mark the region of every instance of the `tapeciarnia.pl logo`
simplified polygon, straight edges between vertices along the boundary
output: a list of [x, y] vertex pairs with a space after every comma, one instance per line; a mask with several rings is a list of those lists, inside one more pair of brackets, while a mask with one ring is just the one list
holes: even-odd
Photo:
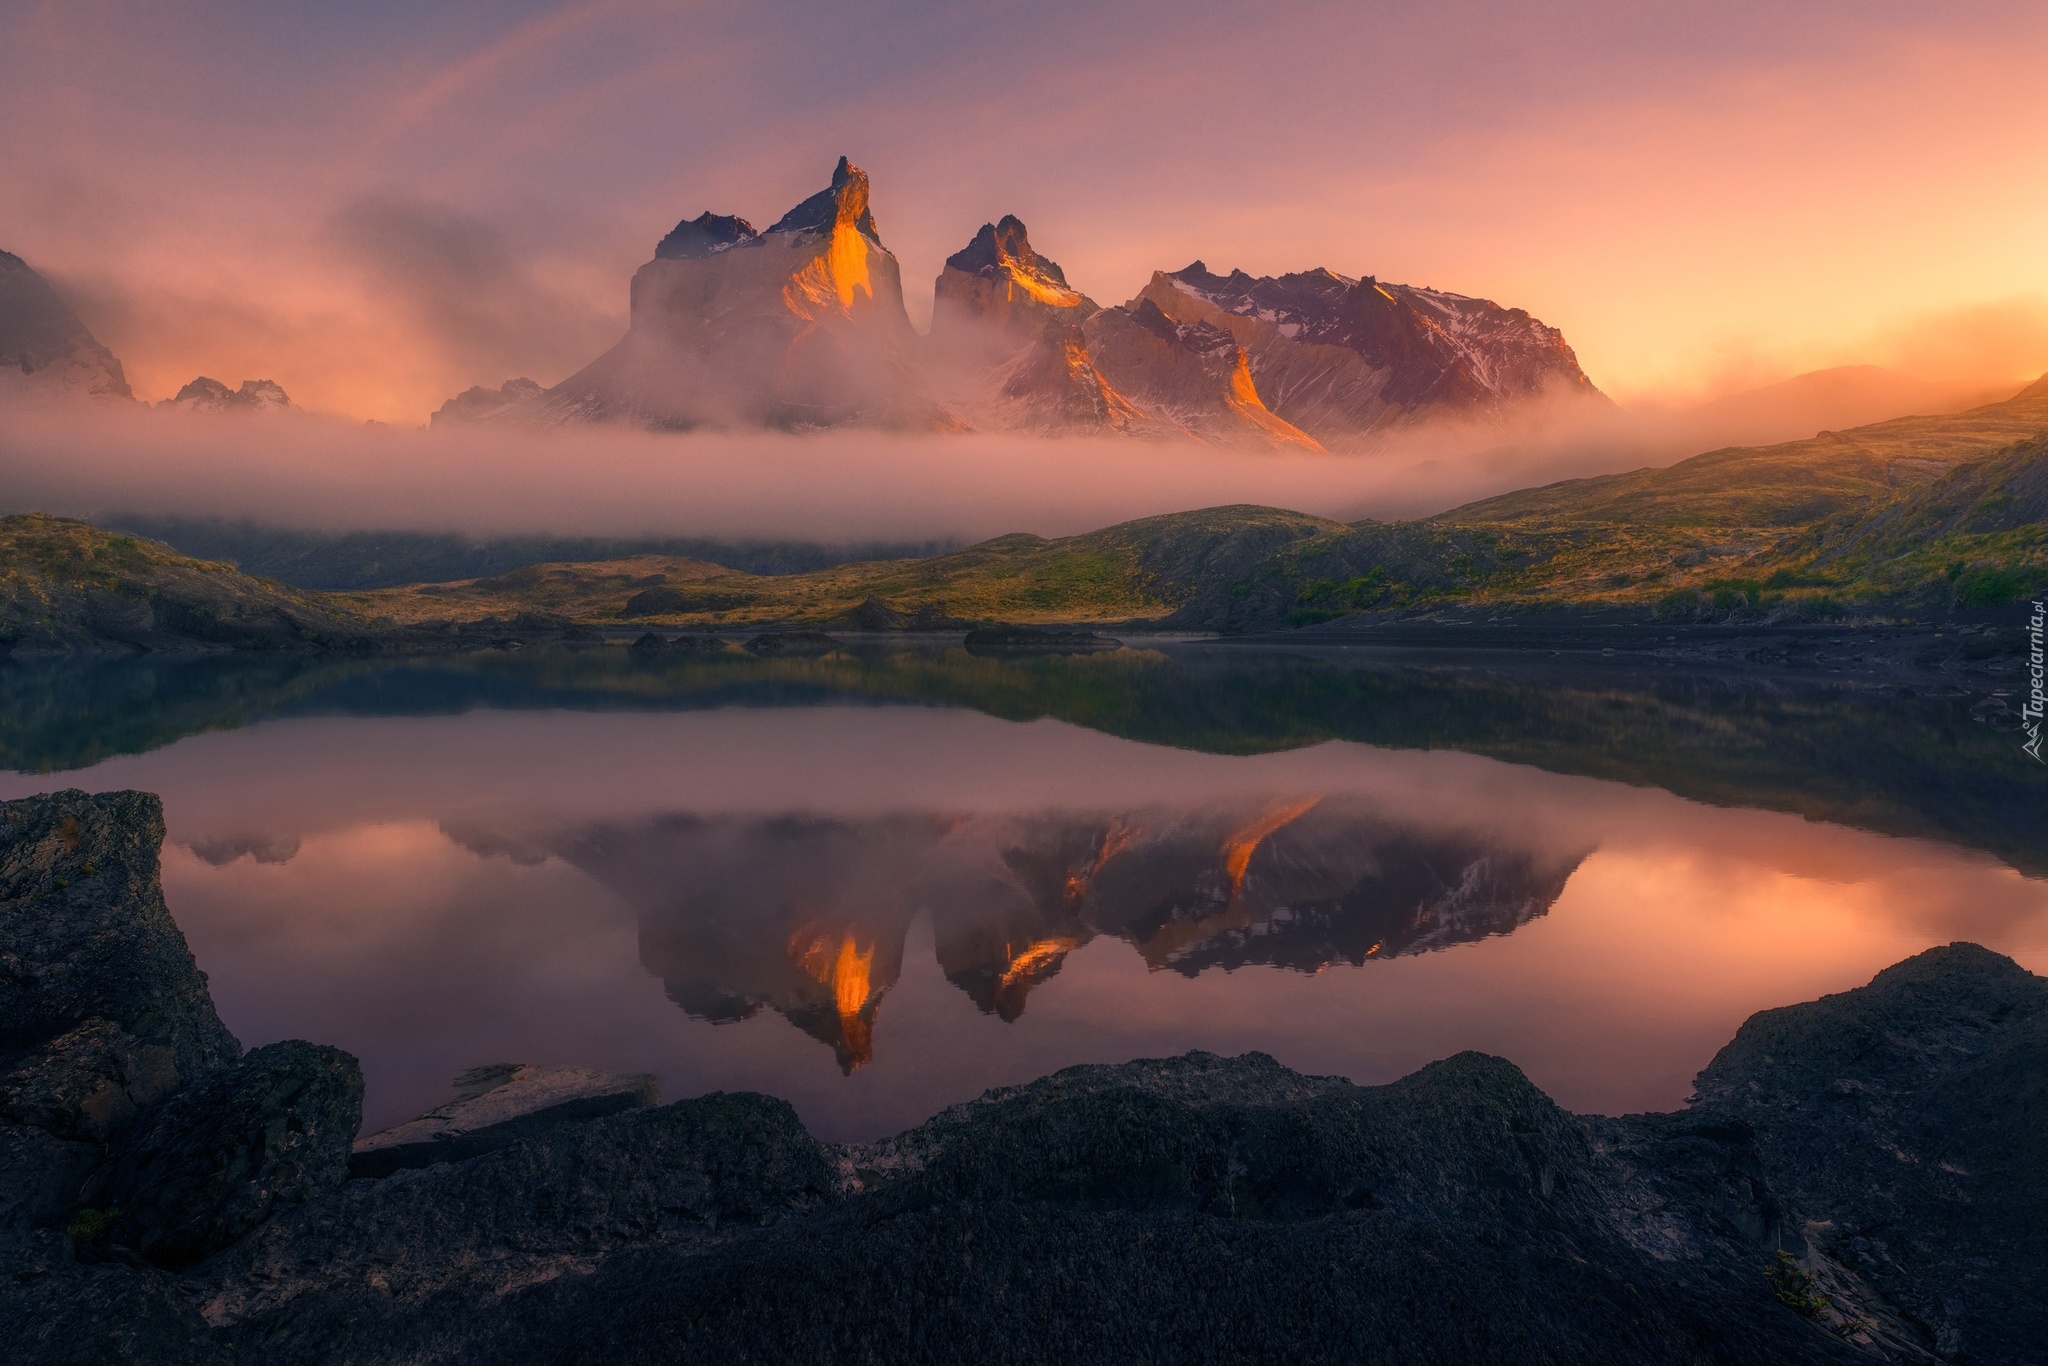
[[2032, 603], [2032, 615], [2029, 622], [2030, 645], [2029, 662], [2030, 687], [2029, 696], [2021, 709], [2027, 737], [2023, 750], [2038, 762], [2048, 763], [2042, 752], [2043, 735], [2044, 695], [2044, 615], [2044, 601], [2038, 599]]

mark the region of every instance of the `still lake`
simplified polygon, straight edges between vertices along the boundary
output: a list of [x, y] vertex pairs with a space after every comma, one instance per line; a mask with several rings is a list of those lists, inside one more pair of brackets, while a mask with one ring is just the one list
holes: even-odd
[[1507, 1056], [1569, 1109], [1615, 1113], [1681, 1104], [1693, 1077], [1750, 1012], [1861, 984], [1883, 966], [1933, 944], [1971, 938], [2048, 972], [2048, 787], [2011, 737], [1974, 719], [1966, 689], [1704, 673], [1667, 664], [1178, 644], [1092, 655], [1002, 660], [892, 641], [813, 660], [636, 656], [617, 646], [408, 660], [157, 659], [0, 664], [0, 798], [70, 787], [160, 792], [167, 812], [164, 889], [228, 1025], [247, 1046], [295, 1036], [346, 1047], [364, 1064], [367, 1132], [440, 1102], [457, 1072], [501, 1060], [655, 1073], [667, 1098], [741, 1088], [786, 1097], [821, 1138], [857, 1141], [899, 1131], [952, 1103], [1068, 1065], [1182, 1052], [1264, 1050], [1295, 1069], [1378, 1083], [1465, 1048]]

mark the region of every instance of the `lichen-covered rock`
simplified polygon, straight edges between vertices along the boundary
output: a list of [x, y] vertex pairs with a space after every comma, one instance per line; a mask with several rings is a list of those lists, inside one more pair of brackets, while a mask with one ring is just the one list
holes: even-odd
[[25, 1057], [0, 1079], [0, 1115], [20, 1123], [31, 1124], [62, 1137], [101, 1143], [123, 1128], [141, 1112], [167, 1097], [176, 1087], [179, 1072], [169, 1045], [144, 1043], [106, 1019], [95, 1019], [80, 1025]]
[[19, 1050], [43, 1045], [94, 1019], [109, 1021], [140, 1045], [167, 1048], [179, 1083], [234, 1060], [240, 1048], [220, 1021], [190, 951], [164, 903], [157, 857], [165, 833], [160, 802], [153, 794], [134, 792], [94, 794], [72, 790], [0, 804], [0, 1046]]
[[444, 1316], [458, 1303], [487, 1313], [501, 1294], [572, 1271], [587, 1272], [608, 1259], [654, 1243], [712, 1244], [813, 1212], [834, 1200], [838, 1179], [823, 1147], [806, 1132], [788, 1103], [761, 1096], [715, 1094], [593, 1121], [564, 1123], [463, 1164], [401, 1170], [385, 1180], [352, 1180], [337, 1194], [282, 1214], [203, 1270], [210, 1283], [207, 1317], [220, 1325], [276, 1316], [243, 1335], [255, 1359], [292, 1356], [281, 1340], [304, 1344], [307, 1359], [318, 1359], [344, 1337], [410, 1332], [419, 1315]]
[[205, 1322], [173, 1276], [151, 1267], [102, 1262], [83, 1266], [75, 1257], [67, 1236], [47, 1230], [9, 1254], [0, 1283], [0, 1356], [22, 1366], [230, 1366], [231, 1353], [212, 1337]]
[[338, 1049], [288, 1040], [254, 1050], [236, 1064], [209, 1075], [159, 1108], [144, 1126], [117, 1147], [113, 1163], [88, 1189], [92, 1205], [120, 1212], [110, 1239], [168, 1268], [188, 1267], [241, 1237], [280, 1209], [332, 1192], [346, 1179], [349, 1149], [361, 1121], [362, 1078], [356, 1059]]
[[1698, 1078], [1695, 1115], [1753, 1128], [1766, 1179], [1799, 1218], [1792, 1242], [1819, 1255], [1807, 1263], [1824, 1280], [1869, 1287], [1926, 1350], [1967, 1362], [2036, 1362], [2048, 1337], [2048, 981], [1975, 944], [1937, 947], [1885, 970], [1866, 987], [1753, 1016]]

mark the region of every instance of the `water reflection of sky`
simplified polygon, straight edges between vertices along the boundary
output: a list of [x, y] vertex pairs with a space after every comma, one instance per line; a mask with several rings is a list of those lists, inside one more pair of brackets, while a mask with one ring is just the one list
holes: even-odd
[[781, 1094], [827, 1137], [867, 1137], [905, 1127], [944, 1105], [1072, 1063], [1177, 1052], [1266, 1050], [1295, 1068], [1381, 1081], [1465, 1047], [1507, 1055], [1568, 1107], [1608, 1111], [1666, 1107], [1751, 1011], [1857, 985], [1886, 964], [1934, 943], [1973, 938], [2048, 971], [2048, 888], [1981, 854], [1446, 753], [1343, 745], [1229, 758], [1136, 744], [1047, 720], [1020, 724], [953, 709], [825, 707], [671, 714], [473, 713], [457, 717], [289, 720], [201, 736], [74, 774], [0, 778], [0, 796], [74, 785], [158, 790], [167, 808], [166, 891], [229, 1024], [247, 1044], [294, 1036], [341, 1044], [364, 1059], [373, 1127], [424, 1109], [463, 1068], [510, 1059], [656, 1072], [670, 1097], [724, 1088]]

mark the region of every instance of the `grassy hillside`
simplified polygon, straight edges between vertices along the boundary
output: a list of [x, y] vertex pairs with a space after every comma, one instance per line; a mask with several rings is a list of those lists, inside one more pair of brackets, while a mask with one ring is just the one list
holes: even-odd
[[1665, 467], [1568, 481], [1510, 493], [1459, 507], [1435, 519], [1455, 524], [1499, 524], [1551, 528], [1623, 525], [1634, 527], [1797, 527], [1932, 479], [1960, 464], [2048, 431], [2048, 377], [2011, 399], [1955, 414], [1907, 417], [1777, 445], [1716, 450]]
[[826, 623], [842, 618], [871, 598], [909, 615], [921, 608], [942, 617], [1015, 622], [1118, 621], [1167, 618], [1202, 591], [1236, 581], [1293, 542], [1349, 531], [1342, 523], [1274, 509], [1238, 506], [1142, 519], [1058, 541], [1017, 533], [934, 558], [851, 563], [801, 575], [762, 576], [723, 571], [696, 561], [663, 562], [654, 556], [607, 564], [537, 566], [501, 577], [341, 596], [355, 610], [405, 623], [478, 617], [535, 607], [587, 621], [730, 630], [773, 623]]
[[274, 579], [297, 588], [334, 591], [370, 589], [504, 575], [535, 564], [583, 564], [652, 556], [709, 560], [731, 569], [766, 575], [804, 573], [851, 561], [925, 557], [957, 548], [957, 542], [876, 542], [846, 546], [790, 541], [524, 535], [477, 538], [456, 534], [409, 531], [325, 532], [224, 519], [126, 514], [101, 519], [108, 529], [156, 540], [197, 558], [231, 563], [253, 577]]
[[[1560, 603], [1623, 605], [1692, 618], [1758, 613], [1831, 614], [1855, 605], [1926, 608], [2006, 600], [2042, 583], [2040, 512], [2027, 440], [2048, 432], [2048, 380], [2010, 400], [1954, 415], [1906, 418], [1778, 446], [1712, 452], [1663, 469], [1577, 480], [1488, 499], [1420, 522], [1344, 524], [1276, 509], [1240, 505], [1148, 518], [1057, 541], [1019, 534], [927, 559], [845, 564], [802, 575], [756, 576], [693, 561], [644, 557], [598, 564], [541, 566], [491, 578], [357, 594], [345, 599], [353, 611], [405, 621], [476, 620], [536, 608], [585, 622], [718, 630], [844, 622], [871, 599], [901, 616], [1029, 623], [1149, 623], [1168, 629], [1242, 631], [1318, 622], [1353, 613], [1467, 604], [1508, 611]], [[1942, 519], [1965, 503], [1981, 513]]]
[[329, 648], [361, 640], [373, 629], [368, 621], [328, 598], [245, 576], [228, 565], [193, 559], [152, 541], [110, 533], [81, 521], [34, 514], [0, 517], [0, 653], [25, 654], [125, 648]]

